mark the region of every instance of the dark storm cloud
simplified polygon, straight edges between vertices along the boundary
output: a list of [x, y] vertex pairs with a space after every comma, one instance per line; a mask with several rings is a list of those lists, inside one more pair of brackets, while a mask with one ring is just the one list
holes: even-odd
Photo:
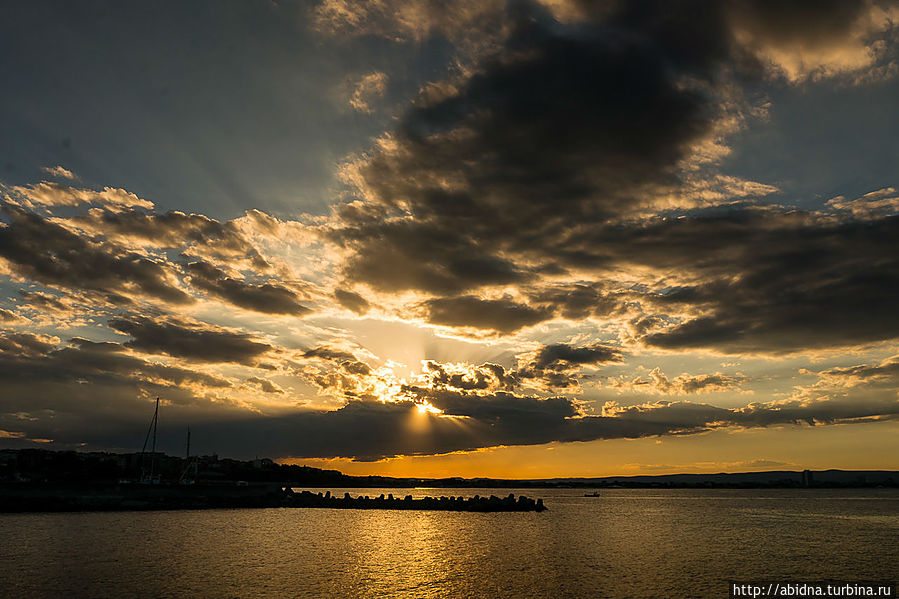
[[132, 384], [181, 385], [192, 383], [214, 388], [230, 387], [231, 383], [224, 379], [203, 373], [141, 359], [127, 354], [125, 346], [110, 342], [95, 342], [81, 338], [72, 338], [70, 345], [59, 347], [54, 339], [23, 333], [3, 331], [0, 336], [0, 386], [33, 381], [74, 383], [78, 381], [111, 384]]
[[[757, 29], [769, 38], [784, 41], [788, 40], [839, 37], [847, 34], [864, 10], [877, 3], [866, 0], [738, 0], [727, 7], [744, 21], [743, 25]], [[883, 5], [891, 5], [890, 1]]]
[[[561, 24], [527, 2], [510, 6], [511, 32], [499, 53], [481, 57], [470, 76], [435, 86], [404, 114], [396, 131], [350, 169], [362, 200], [343, 207], [331, 236], [352, 251], [344, 269], [347, 279], [387, 291], [419, 290], [438, 297], [422, 302], [428, 322], [509, 333], [549, 318], [604, 318], [636, 310], [635, 331], [649, 345], [667, 348], [713, 347], [725, 351], [775, 352], [863, 343], [896, 337], [899, 323], [891, 305], [897, 286], [896, 220], [877, 214], [868, 222], [735, 207], [699, 212], [690, 198], [692, 178], [711, 176], [685, 167], [696, 149], [716, 138], [725, 106], [739, 101], [732, 90], [772, 72], [785, 72], [792, 79], [858, 68], [857, 61], [831, 65], [825, 61], [877, 53], [873, 39], [887, 31], [871, 2], [712, 2], [642, 0], [616, 3], [581, 3], [575, 23]], [[519, 285], [527, 298], [488, 305], [472, 291], [490, 285]], [[646, 220], [646, 215], [675, 206], [695, 209], [678, 220]], [[622, 288], [614, 279], [620, 272], [639, 272], [640, 284]], [[571, 272], [582, 281], [566, 286], [548, 282], [552, 277]], [[742, 196], [737, 182], [716, 201], [726, 204]], [[797, 56], [809, 61], [805, 67], [790, 66]]]
[[[561, 315], [569, 318], [606, 317], [637, 309], [644, 312], [630, 321], [633, 333], [648, 345], [669, 349], [712, 348], [727, 352], [778, 353], [870, 343], [891, 339], [899, 335], [899, 313], [893, 308], [899, 293], [899, 216], [854, 218], [847, 214], [831, 215], [773, 208], [747, 208], [740, 206], [695, 212], [682, 218], [659, 219], [619, 226], [597, 226], [569, 235], [564, 246], [534, 243], [531, 252], [572, 269], [590, 270], [600, 277], [614, 277], [617, 272], [642, 271], [648, 285], [618, 287], [610, 280], [602, 284], [532, 286], [525, 304], [500, 299], [496, 304], [471, 296], [430, 299], [423, 303], [429, 322], [461, 327], [470, 326], [507, 333]], [[664, 286], [652, 286], [658, 280], [665, 280]]]
[[279, 387], [267, 379], [263, 379], [256, 377], [248, 377], [246, 381], [259, 387], [263, 392], [273, 394], [284, 394], [284, 390]]
[[19, 294], [29, 307], [33, 307], [48, 312], [65, 312], [71, 308], [57, 297], [46, 293], [28, 291], [20, 290]]
[[9, 331], [4, 331], [0, 339], [0, 349], [4, 350], [3, 356], [31, 356], [45, 354], [52, 350], [55, 346], [54, 339], [29, 333]]
[[[654, 206], [658, 196], [679, 189], [684, 177], [678, 163], [712, 135], [720, 114], [718, 90], [726, 73], [750, 75], [761, 68], [740, 45], [738, 32], [780, 29], [797, 44], [838, 28], [845, 33], [870, 4], [865, 2], [827, 3], [711, 2], [647, 0], [616, 3], [580, 3], [581, 22], [568, 26], [557, 23], [543, 9], [529, 3], [512, 3], [508, 7], [511, 33], [500, 52], [482, 60], [470, 77], [424, 97], [406, 113], [392, 139], [360, 166], [357, 181], [366, 198], [411, 219], [387, 219], [375, 209], [353, 209], [337, 238], [358, 251], [346, 268], [350, 275], [386, 289], [416, 288], [439, 293], [453, 293], [486, 284], [502, 284], [521, 276], [519, 266], [502, 253], [560, 240], [560, 236], [586, 222], [601, 222]], [[451, 273], [454, 263], [474, 263], [462, 273]], [[403, 262], [397, 273], [381, 266]]]
[[678, 268], [704, 281], [690, 288], [676, 292], [679, 298], [647, 297], [648, 303], [670, 304], [673, 298], [688, 305], [697, 315], [674, 327], [644, 336], [645, 343], [664, 348], [710, 347], [726, 351], [775, 352], [867, 343], [889, 339], [899, 335], [899, 315], [894, 304], [899, 292], [899, 217], [860, 221], [839, 221], [795, 213], [736, 210], [704, 218], [680, 219], [605, 236], [607, 249], [615, 248], [617, 263], [640, 263], [659, 268]]
[[352, 207], [342, 210], [342, 214], [353, 213], [350, 220], [342, 223], [351, 225], [331, 232], [331, 237], [339, 243], [353, 248], [357, 251], [343, 267], [348, 280], [365, 282], [378, 289], [390, 292], [409, 289], [419, 289], [437, 294], [451, 294], [473, 287], [490, 284], [508, 284], [524, 282], [533, 276], [507, 260], [484, 253], [489, 247], [485, 239], [480, 251], [472, 245], [477, 242], [462, 230], [454, 230], [439, 223], [432, 224], [423, 219], [383, 220], [381, 212], [363, 213], [371, 220], [364, 220]]
[[[487, 61], [452, 94], [421, 102], [406, 113], [390, 147], [374, 154], [359, 170], [365, 196], [408, 218], [385, 220], [375, 212], [354, 212], [346, 228], [335, 232], [335, 238], [357, 251], [347, 265], [347, 275], [386, 289], [417, 289], [448, 294], [487, 284], [500, 284], [524, 280], [528, 273], [503, 254], [555, 239], [578, 222], [601, 222], [652, 204], [652, 196], [679, 183], [678, 162], [688, 156], [693, 145], [710, 135], [718, 114], [715, 100], [699, 87], [685, 85], [659, 46], [630, 30], [583, 25], [569, 31], [535, 9], [522, 15], [501, 56]], [[398, 260], [404, 267], [388, 272], [377, 263], [395, 264]]]
[[[581, 407], [568, 397], [541, 398], [504, 391], [462, 390], [457, 388], [408, 386], [403, 391], [409, 399], [387, 404], [371, 398], [355, 398], [336, 411], [306, 411], [277, 417], [252, 415], [238, 411], [186, 412], [182, 389], [167, 387], [164, 394], [175, 402], [169, 409], [170, 426], [178, 426], [188, 417], [193, 431], [208, 447], [226, 443], [232, 455], [247, 456], [263, 454], [279, 457], [351, 457], [365, 460], [400, 455], [434, 454], [499, 446], [691, 434], [726, 427], [760, 427], [799, 424], [818, 425], [899, 417], [899, 402], [893, 393], [807, 397], [730, 409], [698, 403], [668, 401], [627, 407], [607, 402], [601, 415], [584, 415]], [[5, 406], [9, 413], [0, 414], [0, 428], [55, 440], [59, 447], [88, 440], [95, 447], [132, 447], [140, 441], [132, 434], [145, 421], [142, 404], [122, 413], [121, 397], [113, 403], [109, 393], [151, 385], [160, 379], [180, 385], [192, 380], [204, 386], [227, 386], [229, 382], [148, 362], [126, 355], [121, 345], [75, 339], [70, 346], [57, 350], [52, 340], [25, 334], [0, 335], [0, 380], [9, 393]], [[19, 383], [33, 380], [41, 380], [42, 404], [26, 401]], [[87, 396], [79, 385], [53, 386], [55, 381], [66, 381], [74, 377], [93, 383]], [[34, 413], [53, 408], [56, 418], [17, 418], [15, 412]], [[439, 416], [421, 413], [417, 407], [426, 402], [444, 413]], [[265, 379], [246, 379], [265, 390]], [[120, 409], [97, 409], [117, 402]]]
[[[818, 75], [832, 74], [833, 65], [827, 65], [827, 60], [839, 60], [839, 51], [854, 50], [850, 45], [859, 36], [877, 37], [888, 25], [866, 23], [879, 6], [887, 7], [897, 5], [894, 1], [880, 2], [868, 0], [637, 0], [617, 3], [615, 10], [609, 10], [609, 3], [576, 0], [584, 13], [612, 25], [641, 32], [663, 49], [669, 59], [685, 69], [706, 73], [724, 63], [745, 75], [761, 74], [762, 70], [774, 69], [774, 73], [796, 79], [811, 74], [818, 68]], [[804, 58], [808, 64], [800, 68], [777, 62], [788, 57], [778, 55], [778, 51]], [[871, 43], [873, 39], [859, 40]]]
[[135, 293], [174, 303], [188, 303], [193, 300], [171, 282], [173, 274], [170, 265], [150, 259], [112, 244], [94, 242], [40, 216], [7, 206], [3, 212], [8, 218], [8, 224], [0, 227], [0, 256], [8, 261], [16, 273], [29, 279], [48, 285], [103, 292], [110, 291], [127, 295]]
[[561, 317], [573, 320], [580, 320], [590, 317], [603, 317], [611, 315], [623, 308], [628, 298], [626, 294], [610, 291], [603, 285], [599, 283], [581, 283], [582, 284], [548, 286], [532, 292], [530, 299], [533, 304], [553, 306], [557, 308]]
[[335, 298], [340, 305], [349, 310], [359, 315], [363, 315], [367, 313], [371, 307], [369, 302], [359, 294], [344, 289], [336, 288], [334, 294]]
[[488, 395], [476, 395], [452, 390], [409, 387], [405, 390], [419, 399], [425, 400], [445, 414], [452, 416], [461, 416], [485, 423], [496, 422], [523, 422], [571, 418], [580, 414], [577, 408], [568, 398], [542, 398], [523, 396], [501, 391]]
[[828, 401], [754, 404], [741, 409], [726, 409], [705, 404], [681, 403], [662, 403], [611, 409], [604, 416], [579, 416], [578, 407], [566, 398], [539, 399], [502, 393], [487, 397], [437, 390], [419, 389], [420, 397], [453, 417], [419, 414], [413, 401], [390, 403], [355, 400], [337, 411], [304, 413], [277, 418], [259, 418], [208, 426], [212, 435], [229, 438], [237, 452], [252, 455], [260, 452], [277, 456], [312, 457], [350, 457], [365, 460], [401, 455], [425, 455], [507, 445], [517, 445], [692, 434], [724, 427], [759, 427], [798, 424], [824, 425], [873, 418], [896, 418], [899, 414], [899, 401], [892, 397], [857, 401], [832, 400]]
[[250, 335], [231, 331], [210, 325], [184, 322], [174, 319], [154, 319], [138, 316], [111, 319], [108, 324], [111, 328], [131, 336], [132, 340], [126, 343], [127, 346], [147, 353], [159, 353], [204, 362], [231, 362], [252, 365], [256, 364], [259, 357], [270, 350], [272, 346], [254, 340]]
[[89, 216], [79, 216], [69, 219], [70, 224], [108, 237], [148, 242], [161, 247], [181, 248], [193, 244], [207, 245], [223, 254], [253, 253], [253, 246], [236, 228], [231, 222], [224, 223], [200, 214], [187, 214], [173, 210], [165, 213], [149, 213], [131, 210], [125, 211], [92, 210]]
[[519, 365], [512, 375], [518, 379], [533, 380], [550, 389], [576, 387], [580, 372], [582, 366], [621, 362], [624, 358], [620, 348], [599, 344], [577, 347], [562, 343], [544, 346], [535, 352], [519, 360]]
[[553, 316], [553, 309], [542, 307], [533, 307], [506, 299], [491, 300], [478, 298], [473, 296], [460, 296], [428, 300], [422, 304], [426, 320], [433, 324], [461, 327], [470, 327], [507, 333], [547, 320]]
[[222, 270], [206, 262], [191, 262], [184, 268], [190, 276], [190, 282], [193, 286], [242, 308], [262, 313], [300, 315], [310, 313], [310, 309], [300, 304], [298, 295], [286, 287], [273, 283], [252, 284], [229, 276]]
[[335, 361], [339, 362], [344, 361], [356, 361], [356, 357], [351, 353], [346, 351], [325, 346], [314, 347], [303, 352], [303, 357], [308, 358], [318, 358], [324, 360]]
[[535, 370], [555, 369], [575, 365], [596, 364], [610, 362], [620, 362], [623, 357], [619, 348], [602, 345], [596, 345], [577, 347], [566, 344], [552, 344], [544, 347], [537, 351], [529, 366]]

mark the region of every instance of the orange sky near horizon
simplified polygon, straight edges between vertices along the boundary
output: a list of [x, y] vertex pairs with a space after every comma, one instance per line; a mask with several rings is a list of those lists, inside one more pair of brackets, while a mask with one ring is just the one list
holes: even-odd
[[480, 477], [517, 479], [651, 475], [782, 470], [895, 470], [898, 466], [895, 456], [899, 455], [899, 422], [856, 423], [831, 426], [786, 426], [763, 429], [718, 430], [698, 435], [656, 438], [607, 440], [578, 443], [555, 443], [533, 446], [506, 446], [431, 456], [405, 456], [369, 462], [346, 459], [279, 459], [278, 463], [303, 465], [325, 469], [336, 469], [348, 475], [433, 478], [457, 477], [468, 478]]

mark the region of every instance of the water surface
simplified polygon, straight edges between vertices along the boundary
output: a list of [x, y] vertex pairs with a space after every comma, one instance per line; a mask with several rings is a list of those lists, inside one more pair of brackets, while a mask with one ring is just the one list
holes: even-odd
[[[849, 580], [895, 580], [899, 574], [899, 491], [890, 489], [854, 490], [602, 490], [600, 498], [586, 498], [581, 490], [357, 489], [350, 494], [438, 495], [519, 494], [543, 498], [550, 510], [542, 513], [470, 513], [429, 511], [274, 509], [0, 515], [0, 588], [7, 597], [702, 597], [726, 597], [728, 580], [809, 580], [825, 578]], [[327, 488], [341, 496], [346, 489]]]

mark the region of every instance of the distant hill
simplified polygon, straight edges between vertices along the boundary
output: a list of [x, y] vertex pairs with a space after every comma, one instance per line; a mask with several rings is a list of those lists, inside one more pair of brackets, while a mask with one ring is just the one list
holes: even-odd
[[563, 478], [544, 481], [550, 483], [607, 486], [642, 486], [646, 485], [659, 486], [789, 486], [791, 482], [798, 486], [821, 486], [895, 486], [899, 481], [899, 471], [849, 471], [830, 469], [821, 471], [806, 471], [807, 482], [803, 477], [803, 471], [773, 471], [733, 473], [652, 475], [620, 476], [596, 478]]
[[591, 478], [520, 479], [460, 478], [454, 477], [437, 479], [347, 475], [335, 470], [326, 470], [304, 466], [278, 464], [269, 459], [242, 461], [213, 456], [198, 456], [188, 459], [161, 454], [55, 451], [36, 449], [0, 450], [0, 483], [114, 482], [139, 479], [149, 472], [164, 481], [177, 481], [187, 473], [193, 479], [206, 482], [245, 481], [249, 483], [266, 482], [302, 487], [413, 487], [417, 486], [479, 488], [604, 488], [758, 488], [843, 487], [899, 487], [899, 471], [777, 471], [733, 473], [618, 476]]

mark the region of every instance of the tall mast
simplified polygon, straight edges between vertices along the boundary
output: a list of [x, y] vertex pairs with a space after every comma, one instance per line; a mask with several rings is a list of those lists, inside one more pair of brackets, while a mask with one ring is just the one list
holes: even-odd
[[156, 449], [157, 430], [158, 422], [158, 418], [159, 404], [160, 398], [157, 396], [155, 410], [153, 420], [153, 430], [152, 451], [155, 455]]
[[156, 453], [156, 446], [157, 434], [158, 420], [159, 404], [160, 398], [157, 396], [152, 426], [153, 426], [152, 448], [151, 453], [152, 456], [151, 461], [151, 472], [150, 476], [151, 482], [155, 476], [155, 470], [157, 458]]
[[140, 463], [141, 463], [141, 480], [145, 481], [144, 457], [149, 439], [152, 431], [152, 440], [151, 455], [154, 455], [151, 459], [151, 466], [150, 479], [152, 479], [155, 468], [155, 459], [157, 430], [159, 405], [160, 398], [157, 396], [154, 414], [149, 427], [142, 447]]
[[186, 454], [186, 466], [179, 479], [179, 484], [190, 484], [194, 482], [190, 477], [191, 470], [194, 469], [196, 475], [196, 470], [194, 462], [191, 461], [190, 452], [190, 428], [188, 424], [187, 431]]

